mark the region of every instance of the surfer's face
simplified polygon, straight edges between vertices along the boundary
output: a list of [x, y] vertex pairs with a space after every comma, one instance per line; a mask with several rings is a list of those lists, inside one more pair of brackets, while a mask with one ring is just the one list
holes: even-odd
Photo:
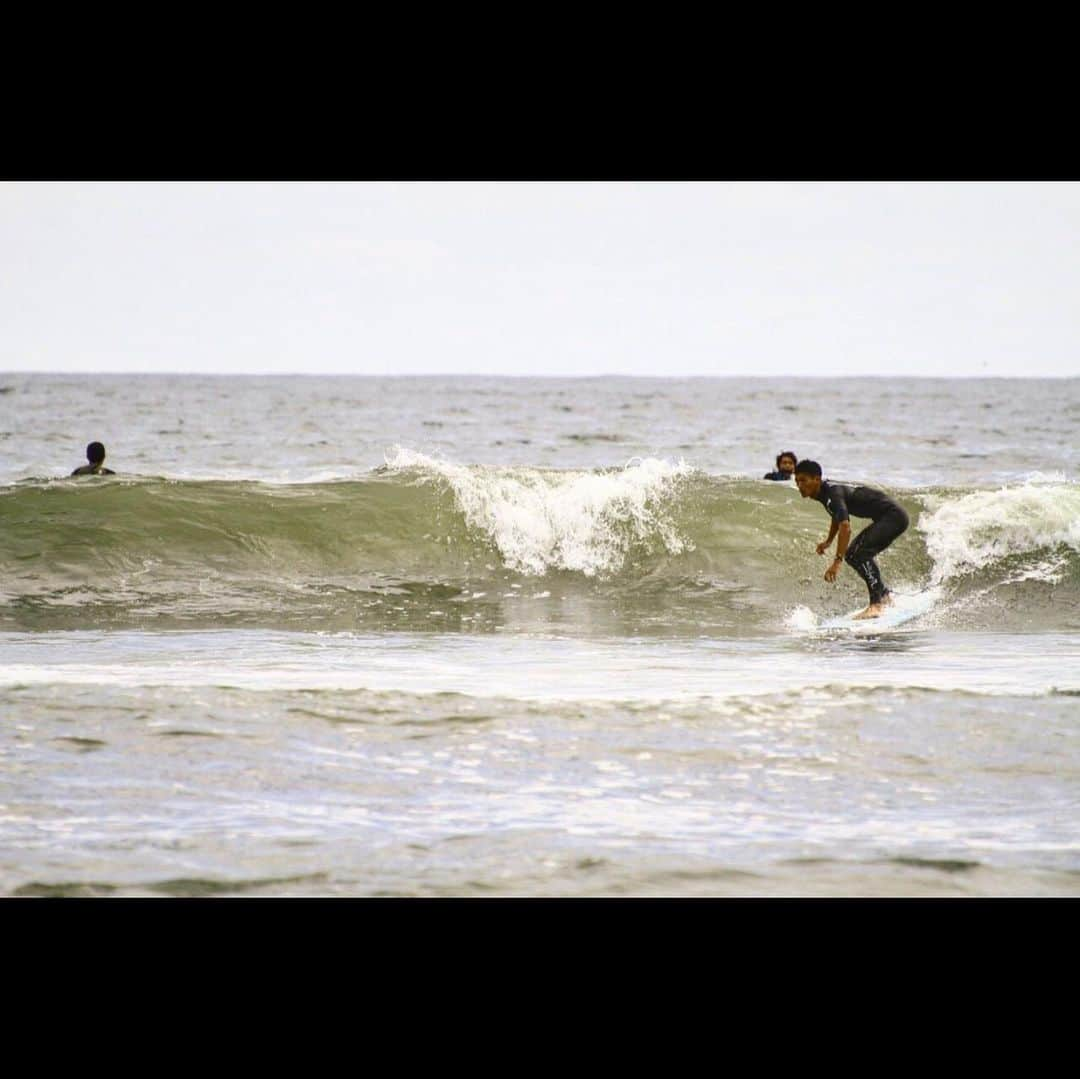
[[821, 478], [804, 473], [800, 473], [795, 476], [796, 484], [803, 498], [812, 498], [816, 496], [820, 490]]
[[782, 456], [779, 461], [778, 467], [779, 471], [791, 476], [793, 474], [796, 466], [796, 462], [793, 458], [786, 456]]

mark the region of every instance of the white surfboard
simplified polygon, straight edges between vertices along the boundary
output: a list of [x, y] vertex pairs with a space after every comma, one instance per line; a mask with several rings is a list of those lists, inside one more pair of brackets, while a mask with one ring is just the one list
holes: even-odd
[[941, 592], [940, 588], [933, 588], [914, 594], [893, 593], [893, 602], [884, 608], [879, 617], [866, 619], [857, 619], [853, 616], [858, 614], [865, 606], [841, 616], [821, 620], [817, 626], [819, 630], [848, 632], [861, 634], [870, 633], [878, 633], [894, 629], [930, 611], [940, 597]]

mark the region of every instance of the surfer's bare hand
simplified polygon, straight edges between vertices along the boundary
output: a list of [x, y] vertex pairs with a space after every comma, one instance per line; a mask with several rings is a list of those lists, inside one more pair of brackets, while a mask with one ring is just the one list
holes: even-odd
[[816, 550], [819, 555], [824, 555], [832, 542], [827, 540], [828, 541], [823, 541], [816, 546]]
[[824, 577], [826, 581], [831, 583], [835, 581], [841, 564], [839, 561], [834, 561], [825, 572]]

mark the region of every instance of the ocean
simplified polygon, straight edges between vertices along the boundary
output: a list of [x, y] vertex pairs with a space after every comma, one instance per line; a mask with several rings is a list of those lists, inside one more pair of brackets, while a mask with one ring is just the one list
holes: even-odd
[[[622, 897], [1069, 896], [1080, 894], [1080, 380], [903, 379], [76, 376], [0, 373], [0, 896]], [[819, 461], [829, 479], [881, 487], [906, 507], [912, 526], [878, 560], [897, 593], [930, 593], [930, 610], [895, 629], [828, 630], [822, 622], [865, 604], [865, 586], [847, 566], [832, 585], [814, 548], [830, 524], [822, 506], [763, 476], [784, 449]], [[67, 478], [92, 439], [105, 443], [113, 477]]]

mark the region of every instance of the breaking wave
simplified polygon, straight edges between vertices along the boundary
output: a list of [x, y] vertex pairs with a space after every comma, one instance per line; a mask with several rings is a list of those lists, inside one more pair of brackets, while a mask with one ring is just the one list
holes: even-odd
[[[821, 582], [824, 563], [812, 550], [829, 525], [820, 505], [802, 500], [793, 486], [710, 475], [683, 463], [644, 457], [610, 470], [566, 470], [466, 465], [395, 447], [382, 466], [356, 479], [291, 485], [128, 477], [23, 482], [0, 489], [0, 621], [7, 629], [109, 625], [284, 625], [337, 630], [358, 626], [480, 630], [513, 627], [558, 631], [591, 627], [613, 633], [765, 633], [775, 631], [785, 612], [800, 604], [824, 614], [849, 609], [862, 598], [861, 584], [847, 571], [835, 588]], [[914, 525], [880, 560], [889, 584], [902, 589], [941, 588], [943, 609], [957, 626], [1080, 627], [1080, 485], [1052, 478], [999, 489], [894, 489]]]

